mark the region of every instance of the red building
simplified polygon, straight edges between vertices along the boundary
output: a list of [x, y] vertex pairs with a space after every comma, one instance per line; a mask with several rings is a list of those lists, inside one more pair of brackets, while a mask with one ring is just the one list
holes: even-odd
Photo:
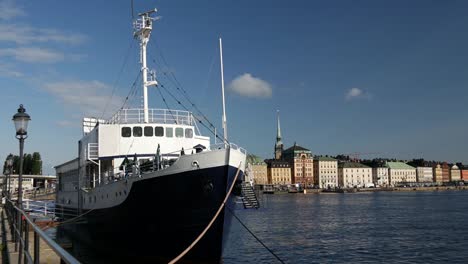
[[450, 182], [450, 166], [445, 162], [443, 162], [441, 166], [442, 170], [442, 182]]

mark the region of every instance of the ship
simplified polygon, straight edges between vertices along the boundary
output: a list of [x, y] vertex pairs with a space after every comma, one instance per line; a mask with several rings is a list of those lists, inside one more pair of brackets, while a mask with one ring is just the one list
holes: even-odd
[[[211, 144], [211, 138], [202, 135], [198, 126], [201, 122], [200, 118], [191, 112], [183, 110], [148, 108], [148, 87], [159, 88], [155, 72], [147, 69], [146, 52], [156, 14], [156, 9], [139, 14], [134, 23], [134, 37], [139, 41], [143, 96], [143, 108], [122, 108], [109, 119], [83, 118], [83, 136], [78, 142], [78, 157], [55, 167], [58, 179], [56, 198], [56, 215], [60, 221], [57, 231], [58, 240], [62, 234], [72, 241], [72, 250], [83, 263], [130, 263], [166, 263], [188, 252], [180, 261], [190, 263], [220, 263], [232, 216], [230, 211], [238, 202], [245, 170], [246, 150], [227, 140], [226, 131], [218, 144]], [[225, 114], [223, 110], [223, 128], [226, 127]], [[223, 85], [223, 106], [224, 110], [224, 89]]]

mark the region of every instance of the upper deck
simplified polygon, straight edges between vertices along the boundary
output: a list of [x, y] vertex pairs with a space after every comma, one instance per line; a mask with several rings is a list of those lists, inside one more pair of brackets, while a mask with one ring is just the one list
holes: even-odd
[[[191, 112], [187, 111], [176, 110], [166, 109], [148, 109], [148, 123], [159, 124], [169, 124], [188, 125], [192, 126], [196, 123]], [[121, 124], [140, 123], [144, 123], [144, 109], [133, 108], [131, 109], [122, 109], [117, 112], [113, 117], [106, 122], [108, 124]]]

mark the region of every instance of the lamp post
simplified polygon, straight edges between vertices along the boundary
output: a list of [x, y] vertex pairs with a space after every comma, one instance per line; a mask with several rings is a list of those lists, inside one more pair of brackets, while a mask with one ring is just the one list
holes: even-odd
[[19, 107], [18, 111], [13, 117], [13, 119], [16, 131], [16, 137], [20, 143], [20, 151], [19, 155], [20, 161], [19, 167], [18, 188], [18, 196], [17, 203], [19, 208], [22, 208], [22, 184], [23, 162], [23, 157], [24, 141], [27, 137], [27, 131], [28, 123], [31, 119], [29, 115], [26, 112], [26, 110], [21, 103]]

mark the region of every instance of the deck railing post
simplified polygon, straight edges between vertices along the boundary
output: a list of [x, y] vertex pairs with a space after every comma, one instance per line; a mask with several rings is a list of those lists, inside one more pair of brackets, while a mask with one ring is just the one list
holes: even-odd
[[23, 253], [24, 255], [23, 249], [24, 247], [22, 239], [23, 235], [22, 215], [18, 212], [19, 217], [18, 215], [19, 221], [18, 220], [19, 228], [19, 235], [18, 240], [19, 244], [18, 259], [18, 264], [20, 264], [22, 263]]
[[[25, 219], [23, 224], [24, 226], [24, 233], [25, 231], [24, 238], [25, 236], [24, 243], [24, 251], [27, 252], [28, 252], [29, 248], [29, 225]], [[24, 255], [24, 263], [27, 264], [28, 262], [28, 261], [25, 253]]]
[[19, 251], [18, 250], [19, 237], [18, 230], [18, 224], [17, 217], [18, 211], [13, 208], [14, 211], [13, 212], [14, 217], [13, 226], [14, 227], [13, 229], [15, 241], [15, 252]]
[[39, 237], [38, 233], [34, 231], [34, 264], [39, 264], [40, 260], [39, 255], [40, 257], [39, 250]]

